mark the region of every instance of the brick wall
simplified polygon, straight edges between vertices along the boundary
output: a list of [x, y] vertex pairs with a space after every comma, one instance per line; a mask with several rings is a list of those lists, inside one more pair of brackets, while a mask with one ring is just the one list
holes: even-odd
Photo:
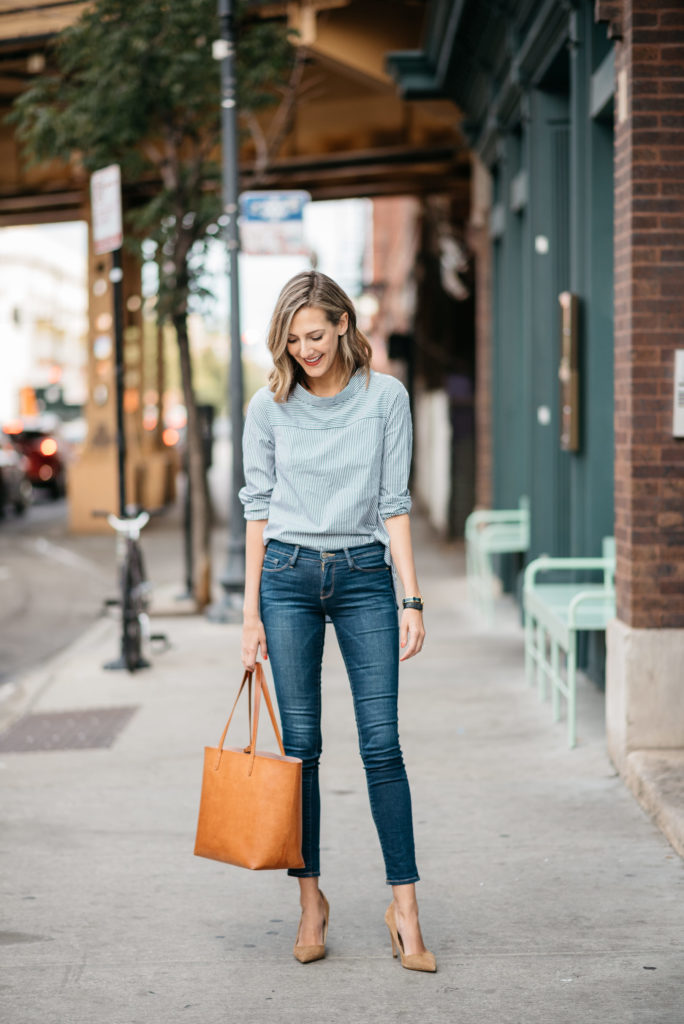
[[624, 0], [618, 18], [623, 41], [616, 43], [615, 168], [615, 524], [617, 544], [618, 617], [633, 628], [684, 627], [684, 440], [674, 439], [671, 434], [674, 349], [684, 346], [684, 3], [673, 0]]

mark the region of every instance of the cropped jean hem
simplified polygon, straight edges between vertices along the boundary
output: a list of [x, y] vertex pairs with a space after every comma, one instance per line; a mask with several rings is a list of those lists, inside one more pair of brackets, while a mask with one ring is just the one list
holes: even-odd
[[305, 878], [320, 877], [320, 871], [310, 871], [306, 869], [288, 869], [287, 874], [292, 877]]
[[416, 874], [411, 877], [404, 879], [397, 880], [393, 880], [387, 879], [386, 882], [387, 885], [395, 886], [399, 885], [412, 884], [419, 882], [420, 878], [418, 874]]

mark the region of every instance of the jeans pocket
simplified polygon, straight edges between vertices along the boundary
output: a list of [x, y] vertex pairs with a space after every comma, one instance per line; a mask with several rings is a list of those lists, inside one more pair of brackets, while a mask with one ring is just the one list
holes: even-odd
[[351, 562], [353, 569], [367, 573], [377, 573], [390, 570], [385, 560], [384, 553], [384, 547], [382, 551], [374, 549], [367, 552], [361, 552], [351, 556]]
[[289, 567], [292, 561], [291, 557], [281, 554], [272, 554], [267, 551], [264, 556], [262, 572], [271, 574], [281, 572]]

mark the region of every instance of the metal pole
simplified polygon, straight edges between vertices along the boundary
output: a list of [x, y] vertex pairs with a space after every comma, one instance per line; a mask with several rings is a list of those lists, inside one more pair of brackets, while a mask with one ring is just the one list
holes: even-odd
[[231, 489], [229, 499], [229, 522], [226, 566], [220, 580], [224, 592], [220, 605], [211, 608], [208, 614], [213, 621], [240, 621], [242, 614], [242, 597], [244, 590], [245, 529], [242, 506], [238, 494], [244, 480], [242, 454], [243, 408], [243, 388], [239, 296], [239, 271], [238, 196], [239, 184], [238, 163], [234, 12], [232, 0], [218, 0], [218, 13], [220, 25], [220, 38], [214, 45], [214, 57], [220, 61], [221, 83], [222, 169], [223, 235], [227, 245], [230, 283], [230, 328], [231, 350], [228, 399], [231, 412], [232, 447], [233, 451]]
[[126, 443], [123, 404], [124, 378], [123, 324], [122, 250], [118, 248], [112, 252], [112, 268], [109, 275], [113, 288], [113, 311], [115, 346], [115, 394], [118, 464], [119, 517], [124, 517], [126, 513]]

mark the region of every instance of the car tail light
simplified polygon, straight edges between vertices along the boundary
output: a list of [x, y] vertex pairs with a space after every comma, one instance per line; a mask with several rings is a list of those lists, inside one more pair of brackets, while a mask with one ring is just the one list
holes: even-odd
[[42, 440], [40, 444], [40, 451], [42, 455], [48, 457], [56, 454], [58, 446], [56, 441], [52, 438], [47, 437]]

